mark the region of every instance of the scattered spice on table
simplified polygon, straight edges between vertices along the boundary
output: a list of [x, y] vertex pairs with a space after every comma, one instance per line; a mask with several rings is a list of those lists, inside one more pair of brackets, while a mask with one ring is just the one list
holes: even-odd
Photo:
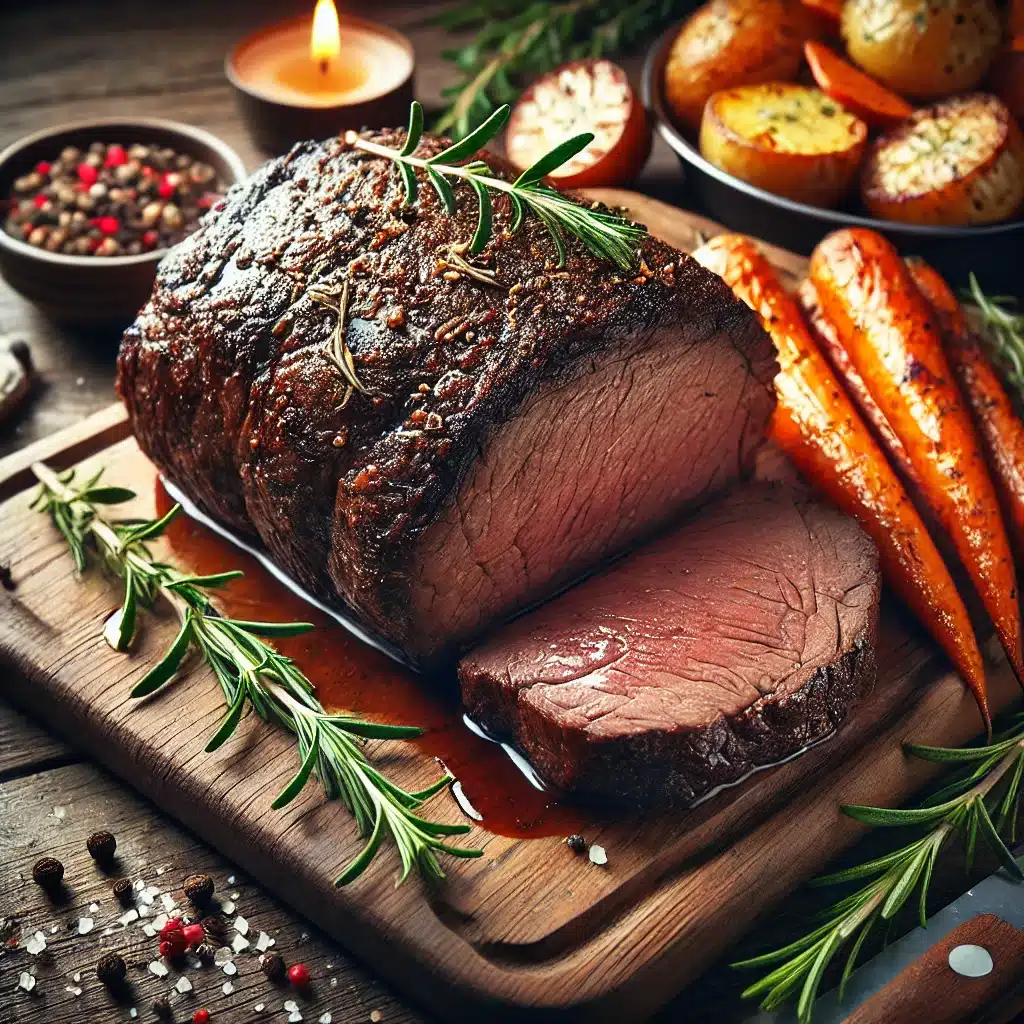
[[260, 959], [260, 966], [263, 973], [272, 983], [279, 984], [285, 980], [287, 971], [285, 962], [282, 956], [277, 953], [269, 953], [263, 955]]
[[64, 866], [60, 861], [52, 857], [43, 857], [36, 861], [33, 867], [32, 874], [33, 880], [45, 889], [53, 890], [59, 887], [64, 877]]
[[95, 142], [84, 151], [74, 146], [65, 147], [55, 159], [39, 161], [32, 171], [16, 179], [7, 202], [5, 229], [9, 235], [51, 252], [71, 255], [104, 257], [140, 254], [175, 244], [196, 228], [202, 215], [223, 195], [224, 187], [213, 166], [166, 147]]
[[102, 830], [92, 833], [87, 840], [87, 848], [91, 857], [100, 864], [106, 864], [112, 861], [115, 855], [117, 845], [115, 836], [108, 831]]
[[108, 987], [115, 987], [123, 983], [127, 974], [127, 965], [122, 957], [113, 953], [107, 953], [98, 961], [96, 969], [96, 975], [99, 981]]
[[185, 881], [183, 888], [184, 894], [194, 906], [205, 906], [213, 896], [215, 889], [214, 883], [210, 876], [205, 874], [190, 875]]

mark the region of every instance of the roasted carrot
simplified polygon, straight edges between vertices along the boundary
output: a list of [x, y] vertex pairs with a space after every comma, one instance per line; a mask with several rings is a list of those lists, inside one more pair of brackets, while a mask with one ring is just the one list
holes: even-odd
[[946, 653], [973, 692], [988, 728], [990, 724], [983, 662], [966, 609], [947, 568], [915, 506], [806, 327], [796, 300], [788, 293], [772, 267], [750, 239], [739, 235], [722, 235], [711, 240], [692, 255], [705, 266], [722, 277], [738, 297], [754, 309], [774, 341], [781, 370], [774, 380], [778, 403], [769, 429], [773, 438], [805, 476], [840, 509], [857, 519], [878, 546], [884, 577]]
[[906, 259], [911, 276], [939, 322], [947, 355], [974, 416], [996, 486], [1002, 500], [1004, 519], [1013, 541], [1019, 562], [1024, 564], [1024, 422], [1018, 417], [998, 375], [988, 361], [980, 340], [973, 331], [959, 302], [941, 275], [920, 258]]
[[812, 281], [807, 277], [798, 289], [798, 298], [814, 341], [825, 356], [837, 376], [844, 384], [848, 393], [864, 419], [874, 431], [881, 445], [905, 480], [914, 481], [914, 473], [907, 452], [868, 390], [863, 380], [854, 368], [833, 324], [827, 318], [822, 311], [816, 289]]
[[888, 127], [905, 119], [913, 113], [913, 107], [904, 99], [846, 61], [825, 45], [813, 39], [804, 43], [804, 54], [816, 83], [823, 92], [870, 125], [878, 127]]
[[987, 469], [981, 443], [944, 352], [937, 322], [893, 245], [877, 233], [860, 227], [834, 231], [818, 245], [811, 257], [811, 273], [824, 313], [834, 324], [852, 362], [908, 454], [929, 509], [948, 536], [980, 596], [1018, 679], [1022, 678], [1020, 619], [1015, 569], [994, 486]]

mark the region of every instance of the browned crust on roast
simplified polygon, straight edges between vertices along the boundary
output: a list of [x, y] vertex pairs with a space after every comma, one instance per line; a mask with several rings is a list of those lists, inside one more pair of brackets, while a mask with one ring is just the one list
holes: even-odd
[[[152, 298], [125, 335], [119, 359], [119, 388], [142, 449], [207, 512], [238, 531], [258, 535], [280, 566], [323, 598], [345, 601], [370, 626], [404, 646], [415, 646], [415, 624], [404, 619], [418, 535], [444, 513], [493, 430], [515, 416], [524, 399], [546, 383], [585, 373], [589, 360], [613, 346], [636, 347], [666, 324], [677, 324], [687, 344], [726, 334], [760, 386], [746, 411], [753, 431], [762, 430], [773, 405], [774, 352], [747, 308], [696, 262], [651, 237], [643, 245], [643, 273], [631, 279], [572, 244], [566, 268], [556, 268], [551, 240], [534, 217], [513, 237], [506, 232], [509, 210], [503, 196], [494, 200], [495, 237], [476, 261], [493, 269], [508, 288], [487, 287], [464, 276], [453, 281], [439, 262], [448, 246], [472, 237], [476, 204], [461, 194], [457, 217], [445, 215], [430, 186], [421, 181], [417, 206], [407, 209], [395, 165], [330, 141], [302, 144], [234, 188], [201, 228], [162, 261]], [[346, 274], [351, 280], [348, 339], [360, 379], [374, 394], [346, 396], [346, 384], [325, 354], [337, 317], [307, 294], [314, 281], [338, 286]], [[383, 132], [377, 141], [398, 147], [404, 132]], [[425, 137], [419, 153], [437, 152], [444, 142]]]

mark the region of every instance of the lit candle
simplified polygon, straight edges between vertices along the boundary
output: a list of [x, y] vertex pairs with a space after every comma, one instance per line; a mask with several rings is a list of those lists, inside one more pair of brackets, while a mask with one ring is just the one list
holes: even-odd
[[297, 19], [261, 29], [235, 47], [227, 61], [225, 69], [256, 138], [265, 148], [280, 152], [299, 139], [335, 134], [349, 128], [404, 124], [412, 97], [413, 51], [407, 39], [395, 31], [349, 15], [339, 16], [333, 0], [317, 0], [312, 18]]

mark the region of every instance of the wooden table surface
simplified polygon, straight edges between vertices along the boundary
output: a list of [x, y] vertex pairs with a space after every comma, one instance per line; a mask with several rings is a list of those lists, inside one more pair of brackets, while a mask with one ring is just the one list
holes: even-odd
[[[405, 1022], [426, 1021], [426, 1014], [376, 981], [371, 972], [245, 878], [208, 847], [36, 723], [0, 703], [0, 1021], [25, 1024], [157, 1020], [151, 1003], [169, 987], [146, 968], [156, 956], [155, 943], [134, 926], [129, 940], [116, 918], [123, 912], [111, 895], [112, 878], [98, 870], [85, 851], [85, 837], [100, 827], [116, 833], [121, 859], [117, 871], [177, 897], [185, 875], [207, 871], [249, 924], [250, 940], [266, 931], [289, 962], [305, 961], [316, 979], [310, 999], [298, 1001], [304, 1020]], [[0, 149], [26, 133], [71, 119], [113, 115], [167, 116], [208, 128], [232, 145], [252, 168], [262, 161], [238, 118], [221, 67], [229, 45], [257, 25], [307, 9], [313, 0], [182, 1], [157, 4], [138, 0], [38, 0], [20, 5], [0, 4]], [[0, 335], [28, 340], [42, 381], [21, 416], [0, 432], [0, 456], [75, 422], [113, 401], [113, 365], [119, 337], [108, 332], [75, 332], [50, 324], [0, 280]], [[285, 1002], [296, 995], [268, 984], [253, 956], [239, 956], [239, 974], [229, 977], [216, 968], [194, 973], [196, 992], [171, 994], [175, 1021], [185, 1021], [201, 1005], [210, 1009], [216, 1022], [288, 1019]], [[421, 24], [433, 5], [380, 3], [372, 14], [407, 31], [418, 55], [417, 94], [427, 104], [437, 104], [450, 71], [438, 57], [448, 42], [442, 30]], [[744, 1014], [737, 1001], [738, 980], [723, 967], [662, 1013], [663, 1021], [739, 1020]], [[667, 201], [686, 204], [674, 156], [658, 139], [638, 187]], [[103, 952], [127, 947], [132, 987], [122, 1002], [114, 1002], [95, 980], [94, 967]], [[64, 862], [70, 895], [64, 904], [51, 904], [30, 880], [32, 862], [47, 854]], [[31, 995], [17, 988], [19, 976], [32, 966], [39, 982]], [[40, 930], [48, 947], [36, 957], [23, 945]], [[944, 894], [955, 895], [967, 885], [954, 868]], [[625, 62], [633, 74], [639, 70], [639, 57]]]

